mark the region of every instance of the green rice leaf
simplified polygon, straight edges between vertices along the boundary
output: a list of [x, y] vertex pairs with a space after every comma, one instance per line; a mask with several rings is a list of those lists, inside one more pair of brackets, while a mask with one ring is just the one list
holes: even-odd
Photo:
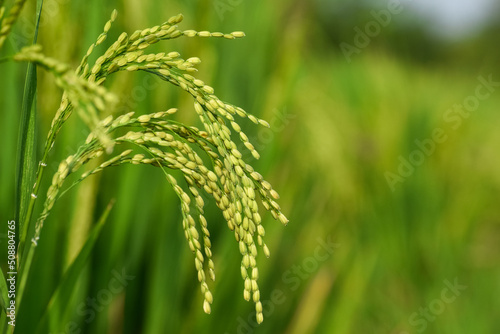
[[[64, 275], [62, 280], [53, 294], [49, 302], [45, 312], [37, 328], [36, 333], [44, 333], [48, 332], [47, 323], [50, 319], [54, 326], [59, 326], [61, 321], [57, 320], [67, 311], [67, 304], [71, 297], [81, 273], [85, 266], [93, 248], [99, 236], [111, 210], [114, 204], [114, 200], [112, 200], [107, 207], [97, 223], [93, 228], [87, 240], [75, 259], [68, 268]], [[57, 330], [52, 328], [49, 330]]]
[[[37, 123], [36, 119], [37, 107], [36, 91], [37, 87], [37, 81], [36, 64], [29, 63], [27, 69], [22, 106], [20, 128], [18, 144], [17, 172], [16, 179], [16, 215], [15, 220], [19, 223], [15, 225], [19, 230], [16, 234], [19, 238], [20, 247], [18, 251], [22, 252], [22, 246], [26, 241], [28, 231], [29, 223], [26, 216], [28, 207], [32, 196], [32, 189], [36, 171], [36, 143]], [[38, 0], [37, 5], [37, 11], [36, 26], [34, 35], [33, 44], [36, 44], [37, 40], [39, 24], [43, 5], [43, 0]]]

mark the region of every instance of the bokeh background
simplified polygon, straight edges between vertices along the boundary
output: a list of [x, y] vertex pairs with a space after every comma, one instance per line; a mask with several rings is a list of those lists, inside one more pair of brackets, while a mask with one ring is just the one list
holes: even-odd
[[[66, 268], [83, 244], [90, 229], [112, 198], [117, 202], [65, 309], [51, 318], [54, 333], [293, 333], [388, 333], [500, 333], [500, 185], [499, 158], [500, 52], [498, 46], [500, 10], [497, 1], [402, 2], [400, 8], [385, 1], [304, 0], [259, 2], [240, 0], [192, 1], [127, 0], [89, 1], [46, 0], [39, 40], [47, 54], [76, 66], [98, 34], [114, 8], [120, 12], [106, 45], [124, 31], [130, 32], [159, 24], [177, 13], [184, 13], [183, 29], [231, 32], [242, 29], [248, 37], [238, 40], [183, 38], [155, 45], [156, 50], [179, 51], [183, 57], [200, 56], [199, 77], [215, 88], [217, 95], [272, 123], [272, 129], [259, 128], [244, 120], [243, 127], [263, 157], [253, 163], [281, 194], [281, 206], [291, 221], [286, 228], [266, 215], [267, 239], [272, 257], [259, 256], [261, 297], [264, 302], [264, 323], [257, 326], [253, 319], [254, 304], [243, 301], [238, 245], [213, 203], [206, 214], [212, 235], [217, 281], [213, 284], [214, 302], [211, 315], [204, 314], [192, 255], [184, 238], [178, 201], [159, 170], [145, 166], [127, 166], [108, 170], [84, 182], [60, 200], [45, 225], [28, 286], [29, 298], [18, 318], [16, 333], [31, 333]], [[4, 63], [0, 65], [0, 132], [2, 136], [0, 211], [3, 223], [14, 216], [14, 184], [17, 137], [25, 69], [24, 64]], [[122, 98], [121, 110], [147, 113], [179, 107], [178, 120], [197, 125], [190, 97], [178, 89], [140, 74], [119, 73], [107, 86]], [[40, 150], [61, 96], [51, 77], [39, 70], [39, 144]], [[86, 138], [85, 127], [76, 116], [66, 124], [50, 158], [49, 173]], [[30, 1], [2, 53], [5, 57], [29, 42], [33, 31], [34, 1]], [[126, 274], [122, 287], [109, 294], [112, 278]], [[5, 224], [1, 224], [1, 245], [6, 245]], [[5, 270], [6, 246], [0, 248], [2, 266]]]

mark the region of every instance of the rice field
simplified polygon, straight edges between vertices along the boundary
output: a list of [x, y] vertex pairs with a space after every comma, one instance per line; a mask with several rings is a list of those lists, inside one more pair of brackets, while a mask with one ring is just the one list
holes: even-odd
[[[258, 161], [247, 151], [243, 156], [280, 192], [279, 204], [290, 222], [285, 227], [268, 213], [261, 216], [270, 258], [260, 252], [257, 261], [264, 322], [257, 325], [255, 304], [244, 300], [245, 281], [240, 276], [241, 253], [216, 202], [205, 197], [205, 216], [210, 230], [216, 281], [209, 284], [213, 297], [210, 314], [206, 314], [191, 250], [185, 240], [180, 200], [160, 169], [145, 165], [125, 165], [106, 169], [72, 188], [54, 206], [43, 226], [13, 333], [260, 333], [390, 333], [495, 333], [500, 331], [500, 241], [500, 209], [496, 202], [500, 191], [498, 109], [500, 102], [500, 72], [485, 61], [465, 65], [412, 62], [376, 45], [366, 47], [349, 62], [324, 29], [318, 16], [324, 2], [284, 1], [257, 4], [245, 1], [87, 1], [45, 0], [37, 38], [46, 55], [77, 67], [90, 45], [94, 43], [115, 8], [119, 14], [99, 52], [103, 53], [120, 34], [154, 26], [181, 12], [184, 16], [183, 29], [229, 32], [244, 31], [247, 37], [231, 40], [199, 37], [169, 40], [151, 46], [153, 52], [179, 51], [183, 58], [200, 57], [198, 77], [214, 88], [219, 97], [269, 122], [270, 128], [257, 126], [247, 119], [240, 120], [241, 127], [260, 154]], [[0, 63], [0, 132], [3, 138], [0, 180], [1, 188], [0, 264], [4, 274], [8, 272], [8, 223], [15, 217], [18, 140], [27, 64], [9, 61]], [[135, 111], [138, 116], [177, 107], [173, 120], [200, 127], [191, 96], [144, 73], [123, 72], [106, 81], [105, 86], [119, 98], [116, 114]], [[61, 161], [74, 152], [89, 134], [85, 122], [74, 116], [65, 123], [48, 159], [46, 172], [34, 210], [35, 218], [42, 212], [42, 202]], [[36, 154], [38, 159], [62, 94], [52, 76], [38, 69]], [[15, 53], [32, 41], [36, 3], [29, 0], [0, 53], [0, 60]], [[67, 272], [89, 238], [96, 238], [79, 272]], [[111, 201], [113, 205], [104, 224], [99, 222]], [[2, 311], [0, 323], [7, 334], [6, 313]], [[88, 63], [94, 63], [98, 55], [92, 55]], [[95, 226], [103, 226], [97, 235]]]

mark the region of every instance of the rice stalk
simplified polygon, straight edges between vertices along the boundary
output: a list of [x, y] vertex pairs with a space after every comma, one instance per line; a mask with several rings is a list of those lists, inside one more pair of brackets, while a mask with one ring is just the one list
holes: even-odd
[[[177, 15], [160, 25], [135, 32], [129, 35], [123, 32], [91, 66], [88, 62], [89, 57], [105, 39], [117, 14], [113, 11], [111, 18], [106, 24], [103, 32], [91, 46], [74, 72], [65, 64], [44, 55], [39, 45], [25, 48], [13, 58], [17, 61], [27, 61], [35, 63], [55, 76], [56, 83], [64, 92], [61, 104], [55, 115], [48, 135], [42, 160], [39, 167], [30, 213], [31, 213], [48, 155], [62, 126], [75, 109], [91, 131], [87, 138], [74, 153], [61, 161], [46, 194], [42, 212], [35, 223], [35, 229], [26, 266], [21, 273], [28, 274], [33, 251], [39, 242], [44, 224], [58, 198], [73, 186], [91, 175], [110, 167], [126, 164], [145, 165], [161, 168], [180, 201], [183, 218], [183, 228], [188, 245], [193, 254], [199, 282], [204, 299], [203, 310], [210, 314], [213, 297], [207, 282], [206, 271], [211, 280], [215, 280], [215, 268], [212, 258], [210, 234], [203, 210], [204, 201], [199, 192], [204, 192], [213, 198], [223, 214], [229, 229], [233, 232], [242, 257], [240, 270], [244, 284], [244, 299], [255, 302], [257, 322], [263, 322], [263, 316], [258, 283], [259, 273], [256, 262], [259, 246], [267, 257], [271, 254], [264, 241], [265, 231], [259, 211], [260, 202], [274, 218], [286, 225], [288, 221], [276, 201], [280, 197], [269, 183], [245, 161], [232, 138], [233, 132], [257, 160], [259, 155], [238, 123], [236, 117], [247, 118], [256, 124], [269, 127], [268, 123], [217, 97], [213, 88], [193, 76], [200, 61], [196, 56], [184, 60], [178, 52], [147, 53], [146, 48], [160, 41], [182, 37], [219, 37], [230, 39], [243, 37], [245, 33], [237, 32], [226, 34], [206, 31], [180, 30], [177, 25], [182, 21], [182, 15]], [[174, 122], [170, 117], [176, 109], [135, 116], [133, 112], [101, 119], [102, 115], [112, 110], [116, 102], [115, 96], [102, 87], [108, 76], [119, 71], [145, 71], [181, 88], [192, 96], [194, 109], [202, 123], [203, 129]], [[109, 155], [119, 151], [95, 168], [81, 173], [79, 179], [70, 187], [63, 189], [64, 184], [69, 175], [79, 173], [81, 167], [105, 154]], [[167, 170], [179, 170], [183, 178], [177, 179]], [[134, 149], [121, 149], [126, 144]], [[205, 161], [197, 152], [203, 152]]]

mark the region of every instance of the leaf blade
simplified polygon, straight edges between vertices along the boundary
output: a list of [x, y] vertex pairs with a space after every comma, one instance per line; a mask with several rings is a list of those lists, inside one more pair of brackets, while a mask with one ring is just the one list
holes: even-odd
[[[19, 223], [16, 226], [16, 236], [18, 236], [19, 251], [18, 256], [18, 266], [20, 260], [28, 232], [29, 223], [27, 214], [29, 203], [32, 199], [32, 195], [31, 188], [35, 179], [36, 169], [36, 151], [37, 121], [36, 117], [37, 109], [37, 98], [36, 94], [37, 88], [37, 81], [36, 64], [29, 63], [27, 69], [23, 98], [19, 136], [18, 143], [18, 151], [16, 181], [16, 200], [15, 221]], [[37, 4], [36, 25], [32, 44], [36, 44], [43, 5], [43, 0], [38, 0]]]
[[49, 318], [52, 312], [61, 312], [61, 310], [65, 310], [67, 301], [70, 300], [71, 296], [74, 291], [74, 287], [79, 277], [80, 273], [83, 269], [99, 236], [112, 208], [114, 204], [114, 199], [108, 205], [90, 234], [82, 248], [74, 260], [66, 271], [62, 280], [52, 295], [43, 316], [38, 325], [36, 333], [42, 333], [46, 332]]

